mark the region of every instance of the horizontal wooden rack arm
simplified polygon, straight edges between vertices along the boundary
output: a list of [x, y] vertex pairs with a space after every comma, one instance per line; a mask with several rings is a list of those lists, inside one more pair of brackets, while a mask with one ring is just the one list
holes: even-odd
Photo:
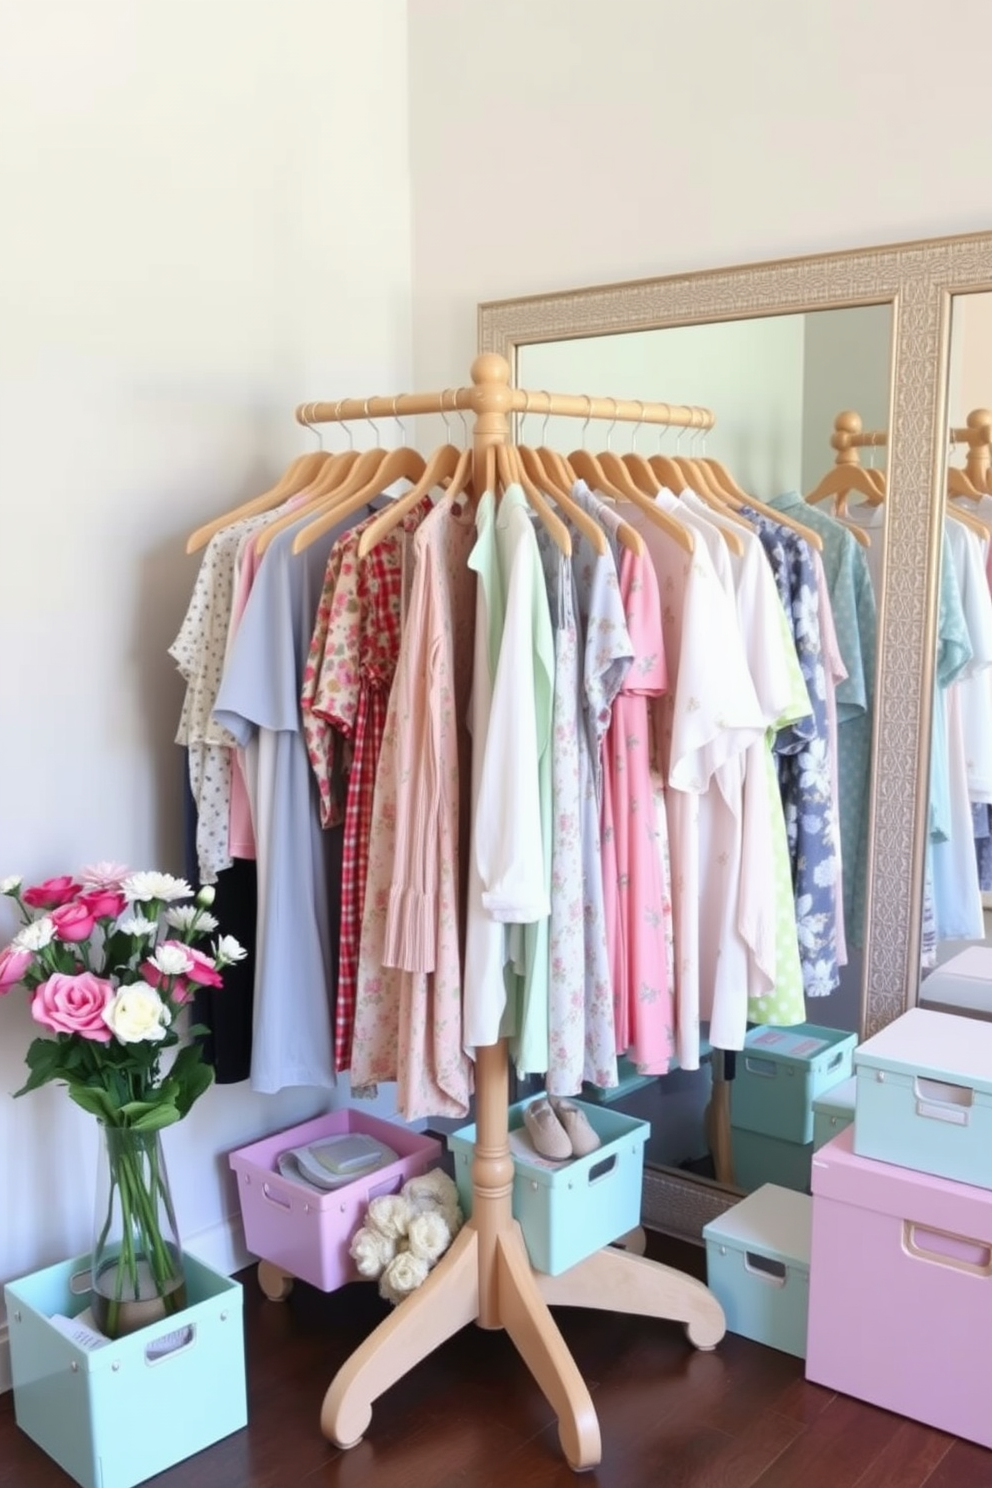
[[[506, 415], [514, 412], [690, 428], [705, 431], [715, 426], [715, 416], [710, 409], [698, 406], [553, 393], [510, 388], [507, 383], [502, 410]], [[484, 383], [473, 387], [454, 388], [438, 393], [420, 393], [307, 403], [299, 405], [294, 413], [298, 423], [309, 426], [326, 423], [384, 419], [463, 411], [476, 413], [489, 412], [492, 384]]]

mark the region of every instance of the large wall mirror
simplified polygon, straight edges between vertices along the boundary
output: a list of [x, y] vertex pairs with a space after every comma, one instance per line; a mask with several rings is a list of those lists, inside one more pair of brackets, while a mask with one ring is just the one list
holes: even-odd
[[[992, 407], [992, 234], [487, 303], [480, 307], [480, 349], [506, 355], [517, 383], [528, 388], [696, 405], [712, 411], [712, 428], [682, 431], [619, 425], [605, 437], [614, 451], [685, 457], [701, 475], [715, 461], [747, 495], [817, 532], [813, 507], [846, 530], [843, 540], [819, 545], [822, 568], [845, 568], [834, 606], [836, 667], [836, 777], [842, 873], [836, 964], [805, 976], [805, 1023], [861, 1039], [917, 1001], [921, 983], [962, 949], [985, 939], [984, 894], [992, 895], [992, 601], [986, 585], [982, 632], [956, 691], [948, 694], [948, 590], [968, 574], [988, 574], [992, 503], [986, 410]], [[631, 1072], [618, 1101], [651, 1121], [644, 1221], [671, 1233], [697, 1239], [702, 1223], [737, 1200], [741, 1189], [773, 1177], [734, 1136], [735, 1061], [708, 1047], [704, 1021], [701, 1066], [638, 1082]], [[585, 443], [581, 422], [532, 415], [519, 416], [518, 439], [569, 453]], [[965, 744], [979, 734], [987, 720], [988, 789]], [[958, 889], [965, 862], [971, 918], [942, 910]], [[953, 805], [955, 867], [944, 870], [942, 831]], [[852, 648], [841, 631], [852, 624], [859, 632]], [[944, 519], [947, 504], [967, 510]]]

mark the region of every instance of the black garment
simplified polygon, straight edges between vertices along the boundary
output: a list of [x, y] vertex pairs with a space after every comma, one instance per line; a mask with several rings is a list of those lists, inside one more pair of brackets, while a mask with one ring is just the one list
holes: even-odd
[[[194, 997], [192, 1010], [193, 1022], [205, 1024], [211, 1032], [202, 1039], [205, 1061], [214, 1067], [217, 1084], [233, 1084], [248, 1080], [251, 1068], [257, 895], [257, 878], [255, 862], [236, 859], [231, 867], [218, 875], [211, 911], [219, 922], [219, 934], [232, 934], [248, 952], [244, 960], [223, 970], [224, 988], [200, 988]], [[188, 754], [182, 750], [185, 875], [196, 890], [200, 887], [196, 842], [197, 810], [189, 782]]]

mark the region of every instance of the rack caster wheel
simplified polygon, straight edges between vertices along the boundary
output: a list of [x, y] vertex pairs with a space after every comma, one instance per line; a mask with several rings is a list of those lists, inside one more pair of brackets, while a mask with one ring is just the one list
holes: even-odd
[[269, 1262], [263, 1260], [258, 1263], [258, 1283], [263, 1293], [270, 1301], [277, 1302], [285, 1301], [293, 1290], [294, 1278], [286, 1274], [278, 1267]]

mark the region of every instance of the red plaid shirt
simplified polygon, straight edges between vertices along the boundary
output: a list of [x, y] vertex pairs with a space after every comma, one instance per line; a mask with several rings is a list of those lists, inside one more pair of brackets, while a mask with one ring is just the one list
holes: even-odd
[[[344, 816], [339, 958], [335, 1013], [335, 1068], [342, 1072], [350, 1067], [360, 945], [376, 774], [385, 725], [388, 699], [399, 656], [402, 626], [404, 553], [409, 537], [433, 507], [428, 496], [358, 564], [357, 584], [345, 584], [339, 605], [337, 591], [330, 606], [321, 675], [311, 709], [352, 744]], [[345, 547], [339, 571], [344, 578], [359, 538], [353, 532], [338, 540]]]

